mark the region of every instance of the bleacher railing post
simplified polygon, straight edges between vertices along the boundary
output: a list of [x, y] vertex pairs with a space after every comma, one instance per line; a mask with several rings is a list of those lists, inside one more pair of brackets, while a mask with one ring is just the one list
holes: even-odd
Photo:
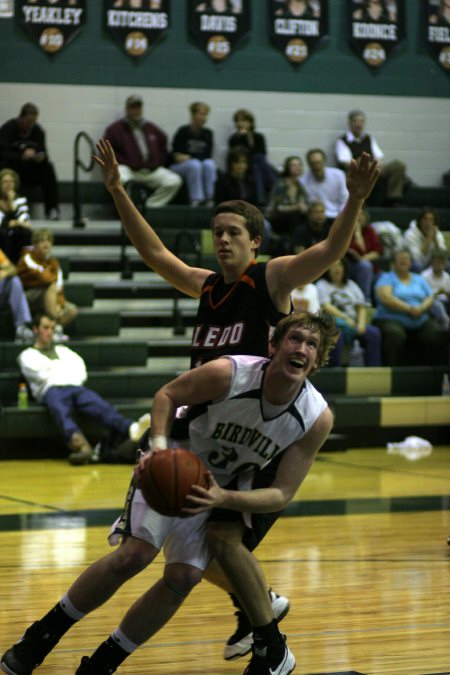
[[[80, 187], [78, 172], [80, 167], [86, 172], [92, 171], [94, 165], [94, 161], [92, 158], [94, 151], [94, 144], [89, 135], [86, 132], [82, 131], [76, 135], [74, 142], [74, 153], [73, 176], [73, 228], [84, 228], [87, 223], [87, 219], [82, 217], [81, 210]], [[80, 142], [82, 139], [86, 140], [89, 146], [90, 154], [90, 160], [89, 164], [85, 164], [81, 159], [79, 155], [80, 151], [79, 150]]]

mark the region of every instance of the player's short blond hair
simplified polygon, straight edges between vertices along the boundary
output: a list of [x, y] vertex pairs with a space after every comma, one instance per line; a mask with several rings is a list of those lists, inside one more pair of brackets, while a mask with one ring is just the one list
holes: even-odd
[[293, 313], [279, 321], [270, 340], [270, 344], [274, 347], [280, 344], [284, 337], [291, 328], [298, 327], [306, 328], [319, 335], [319, 343], [317, 353], [317, 366], [312, 372], [322, 367], [328, 362], [330, 353], [337, 341], [339, 336], [339, 331], [333, 317], [328, 313], [321, 311], [314, 313], [303, 311]]

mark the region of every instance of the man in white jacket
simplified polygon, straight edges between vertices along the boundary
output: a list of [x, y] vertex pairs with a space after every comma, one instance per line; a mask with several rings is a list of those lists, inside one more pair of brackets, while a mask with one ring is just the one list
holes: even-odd
[[18, 357], [19, 366], [29, 385], [34, 398], [49, 409], [71, 452], [68, 459], [72, 465], [86, 464], [92, 459], [93, 449], [73, 417], [74, 410], [84, 413], [125, 438], [137, 442], [149, 425], [150, 415], [145, 415], [136, 423], [120, 414], [117, 409], [92, 390], [84, 386], [87, 379], [87, 372], [84, 360], [76, 353], [66, 346], [53, 344], [55, 321], [44, 313], [35, 318], [33, 326], [35, 337], [34, 345], [21, 352]]

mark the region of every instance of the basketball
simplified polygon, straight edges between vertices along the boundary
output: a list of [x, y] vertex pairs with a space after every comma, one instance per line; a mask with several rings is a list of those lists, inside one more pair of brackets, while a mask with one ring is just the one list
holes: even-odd
[[148, 454], [140, 466], [138, 483], [144, 497], [149, 506], [162, 515], [169, 516], [179, 516], [191, 487], [196, 484], [207, 489], [206, 469], [201, 460], [189, 450], [182, 448], [172, 448]]

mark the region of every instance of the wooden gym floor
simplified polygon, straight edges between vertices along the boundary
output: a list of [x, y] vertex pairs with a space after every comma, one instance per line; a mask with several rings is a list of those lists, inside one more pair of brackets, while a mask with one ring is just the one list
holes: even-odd
[[[435, 447], [430, 457], [415, 461], [387, 454], [384, 448], [375, 448], [320, 455], [294, 503], [257, 550], [272, 588], [290, 598], [292, 610], [281, 624], [297, 660], [296, 674], [428, 675], [450, 673], [450, 547], [446, 544], [450, 533], [450, 447]], [[60, 460], [2, 461], [0, 485], [0, 649], [3, 653], [29, 624], [49, 609], [87, 565], [108, 551], [105, 537], [126, 493], [131, 467], [101, 465], [75, 468]], [[194, 590], [172, 622], [124, 663], [118, 673], [145, 675], [218, 675], [244, 672], [247, 659], [226, 663], [222, 658], [223, 643], [235, 629], [231, 603], [223, 593], [204, 581]], [[163, 563], [161, 558], [123, 588], [110, 601], [71, 630], [37, 671], [43, 675], [74, 673], [83, 654], [89, 654], [109, 634], [132, 601], [161, 575]]]

